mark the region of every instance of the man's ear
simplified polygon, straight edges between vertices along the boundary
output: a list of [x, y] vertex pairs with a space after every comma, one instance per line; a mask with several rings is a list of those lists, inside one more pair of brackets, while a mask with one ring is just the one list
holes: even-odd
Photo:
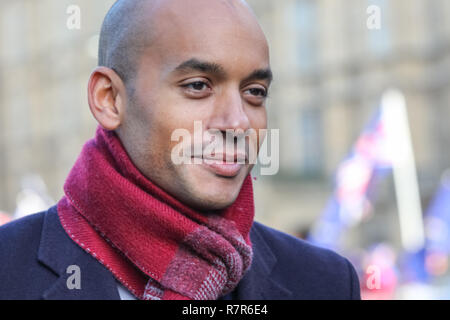
[[127, 102], [126, 89], [124, 83], [114, 70], [106, 67], [97, 67], [91, 74], [88, 85], [88, 100], [90, 109], [94, 117], [102, 127], [108, 130], [114, 130], [120, 126], [124, 118], [125, 106], [126, 100]]

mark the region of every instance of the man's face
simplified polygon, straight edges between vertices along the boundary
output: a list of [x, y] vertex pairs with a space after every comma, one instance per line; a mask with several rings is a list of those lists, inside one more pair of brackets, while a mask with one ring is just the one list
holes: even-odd
[[[171, 157], [173, 149], [179, 142], [170, 140], [175, 129], [187, 129], [194, 138], [194, 121], [201, 121], [203, 131], [215, 129], [224, 132], [228, 130], [255, 130], [266, 129], [266, 97], [270, 83], [269, 53], [266, 40], [259, 26], [247, 8], [237, 1], [232, 4], [222, 1], [198, 0], [194, 1], [175, 1], [161, 9], [152, 25], [155, 36], [151, 44], [142, 54], [134, 84], [134, 92], [128, 103], [123, 123], [117, 132], [134, 163], [145, 176], [179, 200], [195, 208], [203, 210], [216, 210], [225, 208], [234, 202], [245, 178], [252, 168], [253, 164], [220, 164], [213, 166], [202, 164], [174, 164]], [[249, 144], [257, 149], [262, 142], [255, 136], [250, 136]], [[225, 153], [224, 157], [233, 158], [234, 154]]]

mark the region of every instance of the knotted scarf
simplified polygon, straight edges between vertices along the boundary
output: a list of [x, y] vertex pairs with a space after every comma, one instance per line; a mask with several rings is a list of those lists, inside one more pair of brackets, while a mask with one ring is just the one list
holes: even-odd
[[229, 207], [218, 213], [205, 214], [188, 207], [151, 182], [135, 167], [115, 132], [98, 127], [95, 137], [85, 144], [64, 185], [65, 196], [58, 202], [58, 214], [64, 230], [77, 244], [111, 271], [115, 278], [139, 299], [163, 300], [168, 299], [212, 300], [231, 292], [236, 286], [250, 266], [252, 258], [252, 249], [249, 234], [253, 222], [254, 210], [252, 183], [250, 174], [246, 177], [236, 201]]

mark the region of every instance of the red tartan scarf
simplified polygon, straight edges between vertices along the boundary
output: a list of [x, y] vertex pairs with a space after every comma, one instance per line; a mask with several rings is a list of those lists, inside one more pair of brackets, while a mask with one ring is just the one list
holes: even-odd
[[115, 277], [120, 282], [139, 299], [193, 299], [198, 300], [217, 299], [233, 290], [250, 266], [252, 258], [252, 250], [249, 234], [254, 215], [254, 207], [251, 175], [246, 177], [237, 200], [229, 207], [218, 214], [201, 214], [178, 201], [144, 177], [132, 163], [116, 134], [98, 127], [95, 138], [87, 142], [64, 184], [65, 196], [58, 202], [58, 214], [63, 227], [67, 233], [76, 243], [110, 270]]

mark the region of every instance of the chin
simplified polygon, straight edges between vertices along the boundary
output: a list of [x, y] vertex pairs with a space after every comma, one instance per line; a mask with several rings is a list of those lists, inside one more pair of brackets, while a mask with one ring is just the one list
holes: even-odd
[[239, 174], [233, 177], [222, 177], [210, 172], [209, 170], [205, 170], [202, 166], [190, 165], [182, 169], [185, 169], [177, 175], [181, 183], [179, 186], [183, 191], [183, 201], [192, 207], [203, 211], [214, 210], [221, 210], [226, 208], [233, 204], [237, 198], [243, 183], [248, 173], [248, 168], [244, 168]]
[[216, 190], [218, 191], [210, 190], [196, 190], [196, 192], [191, 194], [191, 199], [194, 200], [192, 204], [197, 208], [201, 210], [221, 210], [226, 208], [232, 205], [235, 201], [239, 193], [239, 192], [232, 191]]
[[232, 205], [236, 200], [240, 190], [241, 184], [237, 183], [231, 184], [222, 184], [219, 180], [214, 183], [214, 178], [207, 183], [203, 185], [194, 185], [190, 190], [188, 196], [192, 206], [203, 211], [214, 210], [221, 210], [226, 208]]

